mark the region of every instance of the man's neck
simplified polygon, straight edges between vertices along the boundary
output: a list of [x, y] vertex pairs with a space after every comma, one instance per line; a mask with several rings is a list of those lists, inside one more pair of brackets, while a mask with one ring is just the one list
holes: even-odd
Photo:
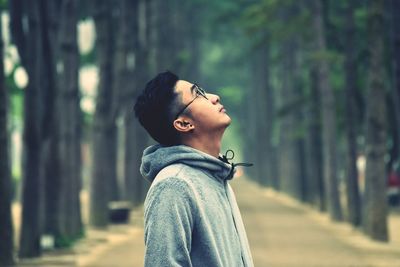
[[203, 152], [215, 157], [218, 158], [220, 152], [222, 135], [223, 135], [223, 132], [212, 135], [202, 136], [197, 136], [196, 138], [192, 138], [189, 140], [182, 141], [185, 146], [186, 145]]

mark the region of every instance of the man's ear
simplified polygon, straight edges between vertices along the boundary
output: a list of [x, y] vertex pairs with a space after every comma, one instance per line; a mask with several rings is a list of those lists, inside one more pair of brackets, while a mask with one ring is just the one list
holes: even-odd
[[189, 121], [185, 119], [179, 118], [172, 123], [177, 131], [182, 132], [187, 132], [191, 131], [195, 128], [193, 124]]

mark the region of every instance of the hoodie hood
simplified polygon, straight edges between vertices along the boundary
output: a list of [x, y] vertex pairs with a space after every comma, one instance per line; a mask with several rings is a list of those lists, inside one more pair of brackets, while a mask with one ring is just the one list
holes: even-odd
[[158, 144], [149, 147], [144, 150], [140, 170], [143, 177], [151, 182], [152, 182], [158, 173], [164, 168], [170, 165], [180, 163], [211, 173], [211, 175], [219, 179], [224, 180], [232, 179], [234, 171], [234, 166], [223, 160], [212, 156], [196, 149], [183, 145], [166, 147]]

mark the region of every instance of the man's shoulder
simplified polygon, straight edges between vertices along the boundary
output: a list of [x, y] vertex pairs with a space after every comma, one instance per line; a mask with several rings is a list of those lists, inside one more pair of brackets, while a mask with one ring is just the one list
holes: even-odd
[[178, 163], [166, 167], [159, 172], [153, 182], [148, 193], [147, 198], [152, 198], [160, 194], [165, 194], [165, 192], [169, 192], [173, 194], [180, 191], [181, 197], [195, 199], [195, 202], [204, 200], [208, 197], [213, 196], [216, 191], [218, 193], [224, 190], [224, 185], [218, 180], [213, 178], [206, 172], [194, 167], [182, 163]]
[[183, 164], [173, 164], [168, 166], [167, 166], [160, 170], [158, 174], [156, 176], [152, 184], [152, 186], [159, 183], [164, 183], [171, 180], [172, 177], [174, 181], [175, 180], [184, 180], [184, 175], [182, 175], [182, 171], [187, 167]]
[[168, 188], [175, 187], [184, 187], [188, 188], [192, 187], [191, 180], [187, 178], [188, 169], [187, 171], [188, 166], [183, 164], [172, 164], [162, 169], [157, 175], [151, 184], [150, 191], [161, 188], [168, 187]]
[[165, 167], [158, 173], [153, 182], [152, 185], [154, 185], [161, 182], [166, 182], [166, 180], [181, 180], [189, 184], [194, 183], [193, 178], [197, 178], [202, 176], [205, 174], [204, 173], [196, 168], [193, 167], [182, 163], [177, 163]]
[[190, 179], [186, 179], [184, 174], [181, 173], [185, 171], [186, 166], [182, 164], [175, 164], [167, 167], [161, 170], [153, 181], [149, 190], [146, 197], [144, 205], [146, 210], [155, 203], [185, 203], [191, 206], [193, 206], [196, 201], [196, 192], [197, 190], [195, 185], [193, 185]]

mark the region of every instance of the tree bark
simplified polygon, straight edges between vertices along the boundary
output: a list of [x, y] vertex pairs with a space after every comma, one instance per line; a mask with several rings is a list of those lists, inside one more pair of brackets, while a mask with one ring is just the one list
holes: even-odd
[[346, 39], [345, 56], [346, 86], [345, 102], [346, 110], [346, 132], [347, 146], [346, 169], [346, 186], [347, 198], [348, 220], [352, 225], [357, 226], [361, 224], [361, 210], [360, 195], [358, 181], [358, 172], [356, 164], [357, 160], [356, 128], [356, 122], [355, 111], [356, 105], [355, 101], [356, 85], [356, 65], [355, 60], [354, 37], [355, 32], [354, 17], [354, 4], [350, 0], [346, 9]]
[[[193, 1], [185, 1], [185, 9], [180, 13], [184, 14], [182, 23], [180, 24], [185, 25], [185, 34], [186, 38], [184, 54], [187, 57], [183, 57], [185, 60], [182, 71], [185, 78], [189, 81], [197, 81], [202, 80], [200, 68], [201, 61], [202, 57], [201, 52], [201, 46], [202, 32], [201, 28], [203, 15], [201, 3]], [[180, 38], [178, 35], [178, 41]]]
[[307, 112], [307, 124], [309, 131], [306, 141], [306, 148], [307, 160], [306, 160], [308, 180], [307, 187], [307, 200], [321, 211], [326, 211], [326, 201], [323, 178], [322, 162], [323, 164], [322, 155], [321, 113], [320, 94], [318, 88], [318, 81], [316, 64], [312, 63], [310, 74], [310, 81], [311, 85], [310, 96], [310, 103]]
[[162, 71], [169, 70], [173, 72], [178, 72], [177, 56], [176, 51], [176, 43], [175, 30], [173, 26], [174, 20], [176, 19], [174, 0], [153, 0], [155, 9], [153, 10], [154, 14], [155, 22], [154, 28], [156, 40], [156, 46], [155, 56], [156, 60], [155, 65], [155, 72], [157, 73]]
[[387, 131], [386, 118], [385, 83], [384, 81], [385, 77], [383, 65], [384, 65], [384, 35], [384, 0], [374, 0], [369, 2], [368, 11], [368, 22], [369, 42], [370, 62], [368, 80], [367, 112], [366, 119], [366, 165], [364, 206], [365, 208], [363, 213], [364, 219], [364, 231], [373, 239], [381, 241], [388, 241], [387, 216], [386, 181], [387, 175], [385, 165], [386, 143]]
[[79, 56], [77, 44], [77, 27], [78, 17], [77, 0], [64, 0], [61, 7], [61, 16], [59, 40], [60, 47], [59, 51], [60, 57], [60, 81], [59, 86], [60, 88], [57, 101], [58, 105], [59, 123], [59, 149], [61, 186], [60, 207], [61, 212], [60, 217], [62, 234], [61, 238], [66, 238], [67, 241], [78, 238], [82, 234], [83, 228], [81, 214], [80, 200], [79, 196], [81, 187], [81, 120], [80, 101], [78, 84]]
[[[126, 147], [125, 162], [125, 179], [127, 183], [131, 184], [130, 188], [131, 192], [129, 198], [135, 206], [143, 203], [149, 184], [141, 175], [139, 171], [140, 167], [142, 154], [145, 147], [148, 143], [147, 135], [137, 119], [134, 118], [131, 107], [139, 93], [142, 89], [148, 79], [149, 65], [149, 34], [150, 28], [149, 21], [151, 13], [151, 3], [148, 1], [128, 1], [130, 12], [127, 12], [125, 22], [128, 27], [131, 40], [126, 37], [126, 43], [133, 43], [132, 50], [128, 53], [134, 53], [137, 57], [137, 65], [126, 71], [131, 73], [126, 80], [127, 84], [134, 84], [137, 86], [127, 86], [126, 92], [128, 97], [125, 98], [124, 106], [125, 136]], [[136, 20], [129, 21], [134, 16]]]
[[279, 172], [281, 189], [295, 198], [301, 200], [304, 196], [304, 192], [302, 186], [301, 168], [298, 141], [299, 137], [297, 133], [299, 129], [301, 121], [298, 120], [297, 114], [300, 112], [295, 104], [295, 103], [299, 98], [298, 88], [296, 85], [299, 81], [298, 73], [299, 68], [298, 53], [298, 42], [295, 37], [290, 40], [287, 40], [282, 46], [282, 57], [283, 57], [281, 70], [282, 84], [282, 88], [280, 88], [280, 112], [280, 125], [279, 134], [280, 138], [279, 143], [279, 166], [280, 170]]
[[[140, 174], [139, 169], [142, 150], [140, 149], [144, 144], [143, 139], [135, 133], [141, 128], [132, 111], [132, 104], [135, 100], [137, 88], [139, 84], [140, 76], [140, 71], [145, 71], [147, 67], [145, 60], [146, 55], [146, 51], [141, 48], [145, 46], [146, 38], [146, 22], [140, 22], [141, 18], [145, 20], [146, 15], [139, 12], [145, 12], [146, 3], [138, 1], [120, 0], [120, 6], [121, 14], [119, 22], [119, 31], [117, 39], [117, 43], [115, 61], [115, 77], [117, 77], [114, 84], [115, 89], [120, 91], [118, 100], [120, 108], [119, 114], [123, 120], [123, 139], [121, 140], [125, 151], [124, 156], [124, 180], [123, 178], [124, 189], [122, 193], [124, 199], [128, 200], [135, 205], [142, 203], [142, 187], [143, 179]], [[142, 23], [140, 28], [138, 22]], [[138, 9], [141, 3], [141, 10]]]
[[267, 44], [265, 44], [256, 50], [254, 56], [254, 65], [252, 73], [254, 74], [251, 97], [248, 107], [251, 111], [248, 121], [253, 124], [251, 125], [252, 132], [248, 138], [252, 144], [251, 155], [251, 162], [254, 163], [254, 179], [258, 181], [262, 186], [272, 185], [272, 177], [270, 165], [271, 145], [271, 139], [272, 117], [270, 104], [272, 103], [269, 81], [269, 57]]
[[[40, 241], [41, 232], [42, 198], [42, 190], [43, 186], [42, 171], [41, 149], [43, 118], [43, 110], [45, 106], [43, 102], [44, 97], [40, 82], [43, 74], [42, 70], [43, 64], [42, 48], [40, 43], [42, 36], [40, 29], [39, 3], [31, 1], [17, 1], [10, 1], [11, 26], [12, 28], [13, 39], [16, 45], [23, 65], [28, 73], [29, 79], [29, 83], [25, 90], [24, 109], [24, 118], [25, 122], [24, 127], [23, 141], [24, 145], [23, 174], [22, 220], [19, 256], [22, 258], [39, 256], [41, 254]], [[27, 26], [24, 32], [23, 21], [27, 21]]]
[[395, 157], [390, 162], [400, 162], [400, 14], [399, 16], [400, 8], [400, 2], [395, 0], [390, 0], [390, 9], [392, 14], [391, 21], [391, 42], [392, 64], [393, 71], [392, 72], [393, 88], [391, 91], [392, 95], [391, 99], [393, 108], [394, 108], [393, 113], [394, 120], [393, 121], [393, 133], [394, 145], [393, 147], [394, 153], [391, 154]]
[[108, 203], [111, 198], [110, 185], [110, 179], [116, 179], [116, 122], [115, 93], [112, 89], [113, 80], [112, 78], [113, 70], [112, 66], [113, 62], [113, 39], [114, 41], [112, 14], [113, 3], [106, 0], [98, 0], [94, 6], [94, 18], [96, 27], [97, 41], [97, 57], [100, 74], [100, 78], [96, 103], [96, 109], [93, 121], [93, 141], [92, 146], [93, 154], [93, 169], [91, 182], [90, 199], [90, 224], [97, 227], [106, 227], [108, 224]]
[[[8, 121], [8, 98], [7, 89], [5, 85], [4, 73], [3, 56], [4, 47], [2, 38], [0, 38], [0, 113], [0, 204], [0, 250], [0, 266], [10, 266], [14, 264], [14, 260], [13, 253], [14, 255], [13, 229], [11, 207], [12, 202], [11, 195], [11, 176], [9, 146]], [[2, 24], [0, 20], [0, 36], [2, 36]]]
[[55, 236], [59, 233], [58, 229], [59, 225], [59, 210], [57, 206], [59, 202], [60, 190], [60, 185], [59, 160], [57, 146], [58, 135], [57, 122], [58, 120], [56, 106], [57, 108], [56, 99], [57, 90], [56, 79], [56, 50], [58, 44], [56, 37], [58, 30], [59, 1], [40, 0], [40, 9], [39, 9], [41, 20], [40, 28], [42, 33], [41, 45], [43, 53], [43, 65], [42, 70], [46, 79], [41, 79], [42, 89], [45, 93], [45, 97], [44, 102], [46, 107], [45, 116], [43, 124], [42, 146], [42, 159], [43, 169], [44, 191], [43, 195], [44, 203], [44, 216], [43, 221], [44, 225], [43, 232]]
[[[336, 151], [336, 120], [335, 97], [329, 82], [329, 68], [327, 60], [321, 57], [317, 62], [317, 66], [318, 87], [320, 91], [321, 100], [322, 124], [323, 165], [323, 174], [326, 192], [326, 198], [327, 206], [331, 219], [338, 221], [342, 220], [342, 212], [339, 197], [337, 174]], [[326, 52], [325, 34], [322, 13], [321, 0], [313, 0], [313, 10], [316, 48], [318, 53], [322, 55]]]

